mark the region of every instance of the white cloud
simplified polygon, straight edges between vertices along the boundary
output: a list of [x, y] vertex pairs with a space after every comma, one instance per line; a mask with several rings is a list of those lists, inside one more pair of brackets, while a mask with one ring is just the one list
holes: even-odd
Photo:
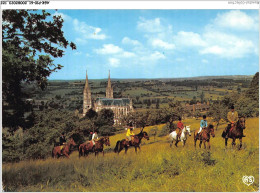
[[108, 61], [109, 61], [109, 65], [112, 67], [119, 67], [120, 61], [119, 59], [115, 58], [109, 58]]
[[158, 48], [162, 48], [168, 50], [174, 49], [175, 47], [175, 45], [173, 44], [168, 43], [163, 41], [159, 39], [155, 39], [151, 41], [153, 42], [151, 43], [153, 47]]
[[95, 51], [96, 53], [101, 54], [117, 54], [123, 52], [123, 49], [119, 47], [112, 44], [105, 44], [104, 43], [103, 48], [97, 49]]
[[208, 45], [199, 52], [202, 54], [213, 54], [223, 58], [242, 58], [249, 54], [254, 53], [255, 51], [255, 47], [252, 41], [245, 39], [243, 39], [231, 34], [222, 33], [222, 32], [209, 31], [203, 35]]
[[202, 63], [203, 63], [207, 64], [208, 62], [208, 60], [204, 59], [202, 59]]
[[178, 45], [182, 46], [186, 46], [190, 47], [195, 46], [205, 46], [206, 44], [207, 43], [203, 40], [202, 39], [200, 35], [196, 33], [192, 32], [189, 32], [181, 31], [179, 32], [178, 32], [177, 36], [174, 36], [174, 40]]
[[73, 19], [69, 16], [63, 13], [59, 12], [56, 11], [53, 15], [54, 16], [61, 16], [65, 22], [65, 20], [70, 20]]
[[219, 27], [227, 28], [231, 28], [239, 30], [257, 30], [258, 28], [258, 18], [256, 17], [252, 17], [246, 14], [246, 13], [239, 10], [233, 10], [222, 14], [218, 14], [213, 23], [213, 25], [215, 25]]
[[155, 51], [155, 52], [147, 54], [147, 55], [141, 57], [140, 60], [143, 61], [147, 62], [147, 61], [155, 63], [156, 62], [158, 61], [156, 60], [164, 59], [166, 58], [165, 55], [157, 51]]
[[127, 58], [135, 57], [136, 56], [135, 53], [124, 51], [121, 56]]
[[156, 18], [153, 20], [148, 20], [144, 18], [140, 17], [140, 18], [137, 24], [137, 29], [138, 29], [145, 32], [152, 33], [157, 33], [162, 32], [164, 28], [161, 24], [160, 18]]
[[141, 43], [139, 41], [130, 39], [131, 38], [125, 37], [122, 39], [122, 43], [124, 44], [128, 44], [136, 46], [141, 45]]
[[101, 33], [101, 28], [95, 27], [88, 25], [84, 22], [81, 22], [76, 19], [74, 19], [73, 22], [74, 30], [80, 33], [82, 37], [82, 38], [87, 39], [94, 39], [103, 40], [107, 38], [107, 36], [106, 35]]

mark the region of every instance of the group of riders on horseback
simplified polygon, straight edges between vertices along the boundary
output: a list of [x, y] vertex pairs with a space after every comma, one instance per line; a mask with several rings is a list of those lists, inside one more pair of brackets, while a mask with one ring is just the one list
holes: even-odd
[[[243, 129], [245, 129], [245, 121], [243, 117], [239, 119], [238, 114], [234, 109], [234, 107], [232, 104], [230, 112], [228, 112], [227, 117], [228, 121], [228, 125], [222, 133], [222, 137], [225, 138], [225, 146], [229, 137], [233, 139], [232, 145], [235, 145], [235, 139], [238, 138], [240, 139], [240, 148], [242, 145], [242, 137], [246, 137], [243, 133]], [[136, 152], [138, 147], [140, 149], [140, 145], [142, 137], [149, 140], [148, 134], [142, 130], [139, 134], [135, 135], [133, 131], [134, 127], [130, 124], [126, 129], [126, 138], [121, 140], [117, 141], [114, 151], [118, 153], [125, 147], [125, 154], [129, 146], [134, 146]], [[95, 152], [95, 155], [99, 151], [104, 153], [103, 148], [103, 144], [110, 145], [109, 138], [107, 137], [103, 137], [99, 138], [96, 130], [95, 132], [90, 132], [88, 140], [84, 143], [79, 146], [79, 154], [80, 156], [89, 154], [87, 152]], [[210, 134], [214, 137], [215, 136], [214, 131], [213, 125], [208, 125], [206, 118], [206, 115], [203, 115], [203, 119], [200, 122], [200, 129], [194, 133], [195, 148], [196, 146], [196, 141], [200, 139], [200, 147], [202, 142], [204, 142], [205, 149], [206, 147], [205, 143], [208, 142], [209, 148], [210, 148], [209, 140]], [[176, 132], [176, 147], [179, 140], [181, 142], [181, 134], [183, 133], [184, 127], [187, 130], [183, 123], [180, 117], [177, 125], [177, 129], [173, 132]], [[60, 137], [60, 141], [59, 150], [61, 155], [63, 154], [66, 146], [66, 139], [63, 132]], [[190, 135], [190, 128], [187, 129]], [[98, 151], [93, 151], [96, 149]], [[185, 146], [185, 140], [184, 143]]]

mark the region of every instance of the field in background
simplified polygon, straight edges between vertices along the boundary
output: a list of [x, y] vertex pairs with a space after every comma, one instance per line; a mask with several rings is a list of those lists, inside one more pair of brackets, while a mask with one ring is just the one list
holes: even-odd
[[[3, 180], [3, 189], [6, 191], [47, 191], [51, 192], [64, 191], [103, 191], [117, 192], [126, 191], [137, 191], [141, 192], [152, 191], [158, 192], [199, 191], [219, 192], [226, 191], [259, 191], [259, 118], [251, 118], [246, 121], [246, 129], [244, 132], [246, 136], [243, 140], [243, 148], [239, 151], [231, 148], [231, 141], [229, 140], [228, 148], [224, 148], [224, 141], [221, 134], [225, 125], [220, 125], [219, 129], [215, 131], [216, 137], [211, 139], [211, 151], [197, 148], [195, 151], [193, 140], [193, 131], [184, 149], [179, 142], [179, 148], [174, 147], [170, 148], [167, 136], [163, 137], [155, 137], [151, 136], [151, 130], [154, 126], [144, 128], [150, 136], [150, 141], [144, 140], [142, 142], [141, 151], [135, 154], [132, 147], [125, 156], [123, 151], [118, 155], [111, 151], [115, 146], [116, 141], [125, 137], [125, 132], [110, 137], [111, 146], [106, 148], [106, 153], [104, 157], [100, 154], [97, 158], [92, 154], [86, 158], [78, 158], [78, 152], [73, 152], [70, 159], [61, 159], [57, 160], [50, 158], [45, 160], [31, 161], [25, 161], [13, 164], [3, 164], [2, 168]], [[255, 182], [250, 186], [245, 185], [242, 181], [243, 175], [254, 176]], [[194, 131], [199, 125], [199, 120], [190, 119], [183, 122], [187, 125], [191, 125], [191, 130]], [[158, 134], [163, 125], [157, 125]], [[135, 133], [139, 133], [139, 129], [135, 129]]]

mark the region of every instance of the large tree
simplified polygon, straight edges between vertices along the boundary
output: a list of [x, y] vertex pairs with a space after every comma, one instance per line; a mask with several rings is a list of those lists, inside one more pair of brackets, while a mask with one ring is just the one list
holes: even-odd
[[15, 129], [17, 125], [24, 125], [24, 113], [26, 110], [26, 106], [24, 100], [26, 96], [22, 89], [22, 84], [27, 83], [37, 83], [43, 90], [47, 84], [47, 77], [53, 72], [62, 68], [62, 65], [54, 63], [54, 58], [63, 57], [65, 50], [69, 45], [72, 49], [76, 49], [76, 45], [74, 43], [67, 41], [62, 30], [63, 24], [63, 20], [61, 16], [52, 15], [44, 10], [39, 11], [33, 10], [3, 10], [2, 17], [2, 59], [3, 81], [2, 85], [3, 89], [3, 125]]

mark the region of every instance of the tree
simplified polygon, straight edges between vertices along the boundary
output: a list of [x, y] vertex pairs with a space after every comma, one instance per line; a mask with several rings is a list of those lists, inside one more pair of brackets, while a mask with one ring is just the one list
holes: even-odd
[[95, 121], [95, 125], [98, 129], [99, 128], [106, 125], [107, 126], [113, 126], [114, 124], [114, 114], [112, 110], [110, 109], [102, 109], [102, 110], [98, 112], [98, 115]]
[[223, 105], [224, 104], [219, 102], [221, 101], [218, 101], [216, 102], [210, 106], [209, 113], [208, 111], [208, 116], [214, 117], [213, 118], [213, 122], [214, 120], [217, 124], [216, 126], [216, 130], [217, 130], [221, 119], [222, 119], [226, 120], [228, 109], [228, 107]]
[[25, 104], [23, 99], [27, 96], [22, 90], [22, 83], [36, 83], [43, 90], [47, 85], [47, 77], [53, 72], [62, 68], [62, 65], [53, 63], [53, 58], [63, 57], [66, 48], [69, 46], [73, 49], [76, 49], [76, 45], [72, 42], [68, 42], [65, 38], [62, 30], [63, 20], [60, 16], [53, 16], [44, 10], [40, 11], [30, 10], [3, 10], [2, 20], [2, 59], [3, 81], [2, 85], [3, 89], [3, 115], [3, 125], [10, 127], [15, 128], [19, 125], [23, 125], [24, 123]]
[[249, 88], [246, 94], [248, 94], [246, 95], [257, 102], [259, 102], [259, 72], [257, 72], [254, 76], [252, 80]]

